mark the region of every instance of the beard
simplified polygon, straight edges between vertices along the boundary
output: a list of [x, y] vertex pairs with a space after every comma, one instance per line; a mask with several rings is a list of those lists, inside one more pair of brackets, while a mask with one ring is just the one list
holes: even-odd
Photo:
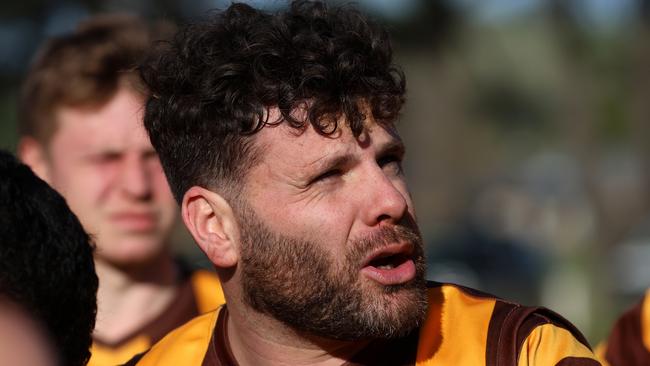
[[[257, 216], [252, 208], [244, 203], [239, 205], [239, 218], [242, 222], [241, 275], [244, 301], [256, 311], [269, 315], [298, 331], [325, 338], [347, 341], [363, 339], [387, 339], [405, 336], [421, 324], [426, 314], [427, 304], [424, 257], [421, 237], [413, 219], [409, 220], [410, 224], [381, 229], [373, 235], [353, 240], [345, 246], [347, 249], [341, 261], [336, 261], [329, 252], [325, 250], [327, 243], [286, 237], [269, 229]], [[365, 259], [373, 250], [396, 242], [407, 242], [413, 245], [412, 259], [416, 269], [415, 278], [404, 284], [385, 286], [368, 279], [364, 281], [360, 273]]]

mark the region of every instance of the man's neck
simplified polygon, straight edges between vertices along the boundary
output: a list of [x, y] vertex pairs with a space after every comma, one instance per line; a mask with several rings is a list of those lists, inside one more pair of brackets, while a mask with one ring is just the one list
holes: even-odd
[[369, 341], [348, 342], [309, 336], [296, 331], [277, 320], [254, 311], [244, 305], [236, 306], [228, 304], [229, 315], [227, 325], [228, 342], [234, 357], [241, 366], [265, 364], [270, 366], [277, 365], [341, 365], [368, 345]]
[[98, 309], [96, 327], [93, 336], [107, 343], [117, 343], [162, 313], [173, 300], [178, 288], [179, 282], [178, 268], [172, 257], [166, 253], [144, 265], [125, 267], [119, 267], [100, 259], [95, 261], [99, 284], [97, 297], [98, 303]]

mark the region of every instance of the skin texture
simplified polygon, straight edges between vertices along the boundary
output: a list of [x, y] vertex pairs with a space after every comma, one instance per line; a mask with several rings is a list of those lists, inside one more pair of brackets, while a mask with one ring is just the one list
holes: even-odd
[[[374, 337], [394, 337], [404, 334], [418, 326], [424, 315], [426, 307], [421, 241], [417, 227], [412, 203], [401, 167], [404, 148], [393, 126], [381, 127], [370, 117], [362, 134], [356, 139], [344, 124], [332, 137], [320, 134], [309, 125], [301, 131], [284, 124], [266, 126], [253, 137], [256, 149], [263, 154], [248, 171], [239, 196], [225, 198], [215, 191], [195, 186], [186, 192], [182, 203], [183, 219], [199, 245], [216, 266], [221, 278], [229, 309], [228, 338], [235, 357], [241, 365], [340, 364], [362, 348]], [[368, 259], [387, 251], [401, 252], [416, 270], [380, 275], [367, 264]]]
[[[403, 336], [418, 325], [424, 308], [424, 264], [422, 243], [414, 218], [401, 167], [403, 147], [394, 132], [376, 125], [358, 140], [344, 132], [337, 138], [325, 138], [308, 130], [297, 139], [280, 126], [271, 129], [259, 140], [284, 138], [287, 144], [267, 143], [268, 159], [251, 171], [248, 181], [250, 185], [245, 200], [258, 208], [249, 207], [248, 203], [238, 205], [236, 210], [242, 224], [242, 283], [246, 302], [258, 311], [268, 314], [302, 331], [333, 339], [352, 340]], [[375, 268], [365, 268], [368, 257], [387, 248], [407, 251], [416, 273], [412, 275], [408, 266], [402, 274], [377, 277]], [[355, 200], [359, 193], [366, 190], [372, 193], [365, 198]], [[266, 221], [261, 217], [274, 217]], [[300, 138], [308, 140], [304, 145]]]
[[57, 353], [54, 349], [53, 343], [48, 337], [44, 328], [20, 306], [6, 299], [0, 299], [0, 366], [56, 366], [60, 364], [57, 361]]
[[[333, 258], [324, 250], [320, 242], [301, 239], [293, 239], [281, 234], [271, 232], [257, 216], [251, 212], [242, 217], [252, 226], [246, 229], [243, 236], [242, 269], [243, 285], [247, 303], [258, 311], [268, 314], [303, 332], [340, 340], [356, 340], [374, 338], [390, 338], [404, 336], [417, 326], [421, 319], [424, 300], [417, 288], [423, 285], [424, 264], [421, 241], [416, 231], [406, 227], [384, 228], [375, 235], [354, 240], [338, 258]], [[412, 246], [417, 279], [391, 286], [369, 284], [357, 276], [364, 266], [365, 258], [375, 250], [379, 250], [396, 243], [406, 246]]]
[[61, 107], [58, 113], [58, 128], [49, 145], [43, 173], [51, 185], [63, 194], [71, 208], [77, 215], [87, 231], [94, 236], [97, 247], [97, 259], [118, 266], [128, 266], [152, 260], [162, 252], [175, 218], [176, 206], [169, 189], [156, 154], [141, 124], [142, 108], [142, 98], [123, 87], [107, 104], [99, 108], [85, 108]]
[[112, 98], [102, 106], [59, 107], [57, 114], [57, 130], [46, 147], [29, 138], [24, 138], [20, 147], [21, 158], [41, 177], [64, 196], [68, 204], [96, 244], [95, 261], [100, 284], [98, 292], [98, 314], [94, 337], [107, 342], [114, 342], [131, 333], [163, 311], [174, 297], [178, 279], [177, 269], [169, 250], [167, 241], [176, 218], [177, 208], [158, 159], [142, 124], [143, 98], [127, 87], [121, 87]]

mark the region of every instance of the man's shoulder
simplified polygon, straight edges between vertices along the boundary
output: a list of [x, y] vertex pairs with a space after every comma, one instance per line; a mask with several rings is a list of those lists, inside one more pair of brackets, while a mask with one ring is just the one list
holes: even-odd
[[585, 338], [573, 324], [555, 312], [546, 308], [538, 306], [528, 306], [504, 299], [494, 295], [471, 288], [460, 285], [448, 283], [427, 282], [429, 309], [428, 321], [433, 316], [438, 315], [442, 317], [443, 322], [449, 321], [455, 324], [467, 319], [476, 324], [485, 324], [489, 327], [499, 327], [523, 329], [548, 324], [567, 329], [583, 342], [587, 343]]
[[[488, 303], [496, 301], [505, 301], [497, 296], [472, 288], [457, 284], [451, 283], [446, 283], [431, 281], [427, 281], [427, 291], [429, 295], [429, 299], [431, 300], [433, 295], [437, 301], [443, 300], [452, 301], [462, 299], [468, 301], [468, 304], [476, 302], [483, 303]], [[443, 295], [443, 298], [438, 297]]]
[[650, 358], [650, 288], [641, 300], [623, 313], [616, 321], [611, 331], [607, 340], [599, 345], [597, 351], [598, 356], [605, 362], [612, 365], [627, 365], [648, 364]]
[[166, 365], [200, 365], [209, 345], [220, 309], [217, 309], [194, 318], [168, 334], [150, 349], [144, 353], [136, 356], [123, 366], [138, 365], [142, 366], [151, 365], [163, 366]]
[[538, 363], [542, 356], [538, 351], [531, 352], [534, 346], [546, 350], [545, 364], [553, 365], [566, 358], [570, 359], [575, 358], [595, 365], [589, 345], [584, 336], [568, 321], [553, 311], [540, 307], [525, 306], [467, 287], [452, 284], [429, 282], [428, 287], [429, 308], [426, 320], [421, 328], [418, 350], [418, 362], [434, 361], [442, 364], [463, 358], [465, 364], [490, 364], [494, 362], [505, 365], [516, 365], [520, 358], [536, 359]]

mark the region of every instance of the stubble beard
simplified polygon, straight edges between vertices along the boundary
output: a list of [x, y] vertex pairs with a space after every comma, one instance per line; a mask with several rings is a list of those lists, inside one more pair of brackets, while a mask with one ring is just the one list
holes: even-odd
[[[364, 339], [389, 339], [405, 336], [420, 325], [425, 317], [427, 306], [424, 256], [421, 237], [413, 220], [411, 225], [385, 228], [371, 236], [355, 240], [347, 245], [348, 250], [343, 261], [336, 262], [329, 253], [323, 249], [324, 245], [313, 241], [294, 239], [271, 231], [245, 203], [239, 206], [239, 218], [242, 223], [241, 278], [245, 302], [257, 311], [271, 316], [298, 331], [325, 338], [348, 341]], [[388, 287], [362, 277], [359, 272], [366, 256], [373, 250], [395, 242], [408, 242], [413, 244], [413, 259], [416, 269], [415, 279], [403, 284]]]

